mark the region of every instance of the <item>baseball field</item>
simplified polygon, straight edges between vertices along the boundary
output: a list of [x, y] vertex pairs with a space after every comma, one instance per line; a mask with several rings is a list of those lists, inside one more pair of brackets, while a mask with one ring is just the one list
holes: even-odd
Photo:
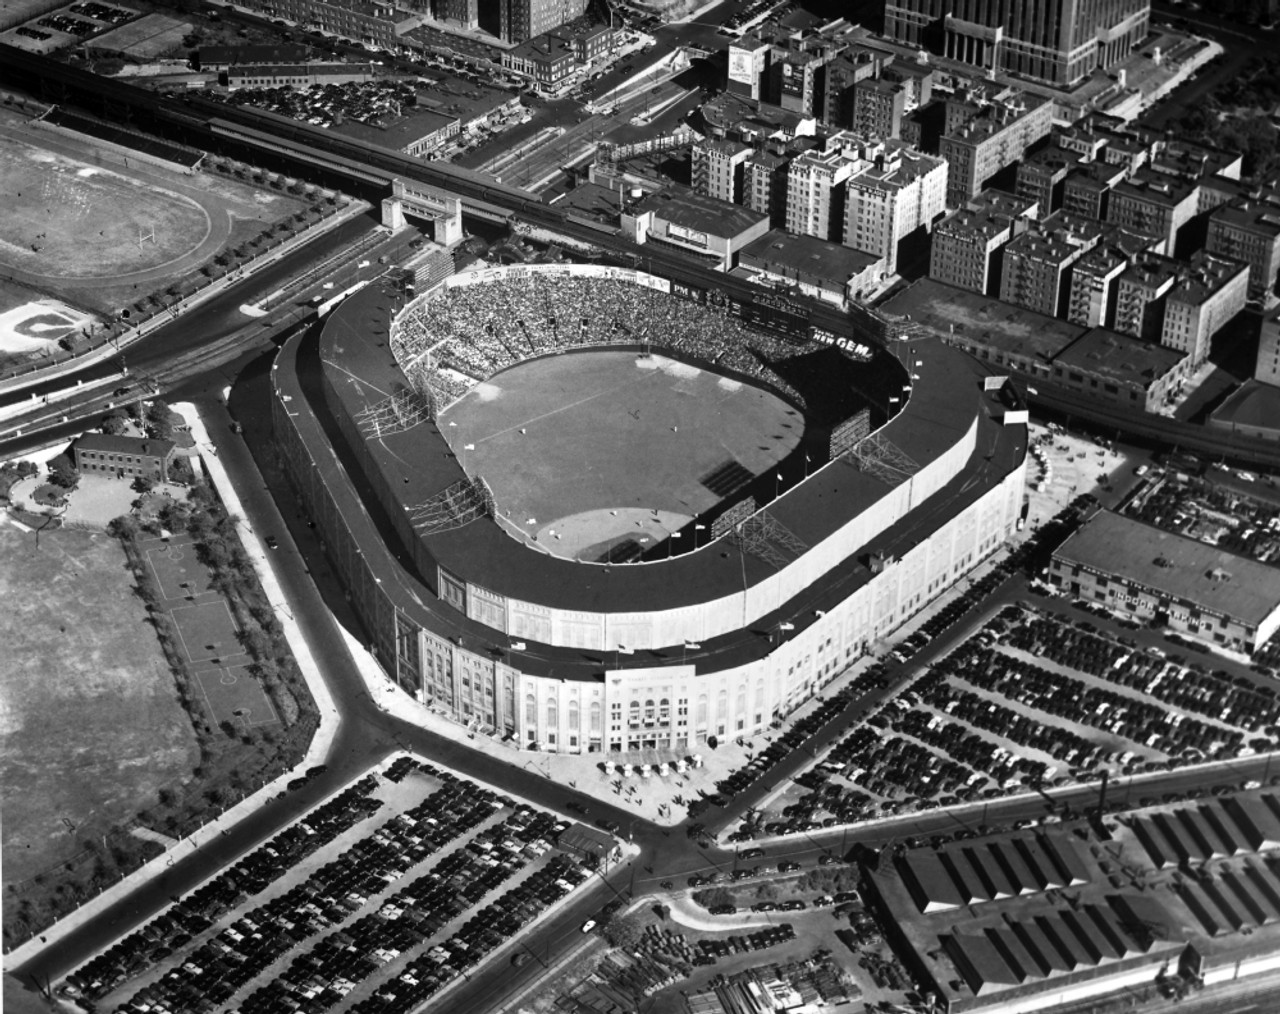
[[771, 469], [797, 446], [805, 429], [802, 414], [771, 392], [715, 372], [658, 355], [642, 356], [626, 351], [597, 351], [530, 360], [500, 373], [473, 389], [441, 415], [441, 426], [467, 471], [488, 481], [501, 515], [553, 554], [595, 560], [602, 548], [625, 537], [657, 541], [714, 505], [743, 483]]

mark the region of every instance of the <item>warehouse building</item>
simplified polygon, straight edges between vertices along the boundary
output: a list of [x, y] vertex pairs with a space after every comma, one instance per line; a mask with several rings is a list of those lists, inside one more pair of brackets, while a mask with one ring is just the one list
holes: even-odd
[[1280, 626], [1280, 570], [1193, 539], [1174, 534], [1112, 512], [1101, 510], [1054, 552], [1048, 580], [1071, 596], [1101, 603], [1110, 609], [1159, 624], [1231, 650], [1251, 652], [1267, 642]]

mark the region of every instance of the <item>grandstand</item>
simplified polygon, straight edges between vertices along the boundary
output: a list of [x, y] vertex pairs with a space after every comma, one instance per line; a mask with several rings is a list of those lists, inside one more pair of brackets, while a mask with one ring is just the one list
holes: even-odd
[[[578, 753], [688, 748], [715, 736], [757, 734], [820, 688], [1000, 546], [1022, 512], [1027, 430], [984, 383], [991, 369], [933, 337], [906, 340], [900, 352], [849, 355], [831, 341], [761, 334], [709, 299], [678, 298], [667, 279], [613, 267], [548, 265], [493, 268], [454, 277], [401, 309], [394, 294], [372, 285], [346, 299], [328, 317], [318, 343], [287, 341], [273, 371], [275, 434], [286, 469], [318, 530], [376, 657], [404, 690], [463, 721], [479, 721], [523, 746]], [[768, 398], [776, 407], [779, 466], [766, 469], [718, 446], [729, 434], [703, 433], [696, 448], [662, 422], [631, 442], [591, 440], [562, 455], [566, 387], [529, 386], [528, 372], [570, 368], [570, 383], [610, 357], [624, 359], [633, 390], [698, 402], [690, 377], [709, 374], [727, 399]], [[504, 434], [506, 461], [534, 476], [561, 509], [590, 479], [625, 474], [618, 464], [688, 482], [720, 507], [671, 532], [685, 552], [656, 553], [642, 546], [661, 505], [642, 500], [613, 505], [633, 535], [609, 538], [592, 557], [558, 555], [534, 535], [535, 514], [511, 512], [479, 476], [490, 432]], [[511, 421], [555, 413], [556, 421], [511, 437]], [[459, 410], [488, 405], [493, 430], [475, 429]], [[560, 525], [579, 516], [564, 509], [535, 519]], [[536, 469], [516, 457], [522, 447], [541, 456]], [[601, 400], [612, 416], [630, 414]]]
[[730, 314], [728, 304], [718, 307], [671, 298], [664, 280], [625, 269], [596, 269], [590, 274], [557, 266], [525, 266], [517, 277], [485, 271], [450, 278], [409, 305], [393, 327], [391, 351], [421, 392], [431, 391], [440, 413], [478, 383], [527, 358], [587, 347], [639, 345], [654, 351], [672, 351], [755, 380], [812, 415], [833, 423], [852, 415], [864, 402], [857, 390], [855, 360], [819, 341], [791, 341], [752, 329]]

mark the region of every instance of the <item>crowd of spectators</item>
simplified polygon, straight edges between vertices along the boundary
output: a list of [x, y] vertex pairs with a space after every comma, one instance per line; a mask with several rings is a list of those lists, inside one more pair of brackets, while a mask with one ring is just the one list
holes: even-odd
[[752, 330], [722, 308], [677, 299], [659, 291], [621, 280], [537, 274], [500, 282], [444, 288], [403, 322], [393, 348], [400, 362], [415, 361], [428, 349], [437, 404], [444, 407], [496, 372], [529, 357], [585, 346], [634, 345], [673, 350], [747, 377], [776, 390], [792, 402], [808, 409], [804, 395], [792, 382], [784, 362], [828, 347], [812, 342], [793, 342]]
[[[396, 783], [417, 769], [433, 781], [433, 790], [423, 800], [352, 842], [338, 857], [317, 866], [292, 888], [249, 909], [244, 902], [383, 805], [373, 794], [380, 781], [372, 775], [310, 814], [211, 883], [180, 900], [169, 911], [67, 980], [85, 998], [95, 1001], [163, 959], [176, 956], [176, 966], [116, 1009], [123, 1011], [164, 1010], [200, 1011], [231, 1002], [248, 989], [236, 1008], [243, 1012], [301, 1011], [311, 1014], [331, 1009], [389, 963], [414, 950], [420, 952], [397, 975], [353, 1007], [359, 1011], [407, 1011], [414, 1009], [588, 877], [588, 870], [552, 845], [567, 825], [508, 798], [410, 758], [401, 758], [383, 776]], [[521, 883], [492, 901], [493, 891], [519, 874]], [[491, 904], [474, 911], [486, 896]]]

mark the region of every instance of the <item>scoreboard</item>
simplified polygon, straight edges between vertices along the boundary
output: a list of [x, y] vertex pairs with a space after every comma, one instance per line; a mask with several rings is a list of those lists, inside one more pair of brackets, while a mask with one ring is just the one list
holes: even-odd
[[786, 296], [764, 292], [747, 301], [731, 299], [732, 309], [747, 325], [799, 343], [809, 340], [810, 335], [809, 306]]

